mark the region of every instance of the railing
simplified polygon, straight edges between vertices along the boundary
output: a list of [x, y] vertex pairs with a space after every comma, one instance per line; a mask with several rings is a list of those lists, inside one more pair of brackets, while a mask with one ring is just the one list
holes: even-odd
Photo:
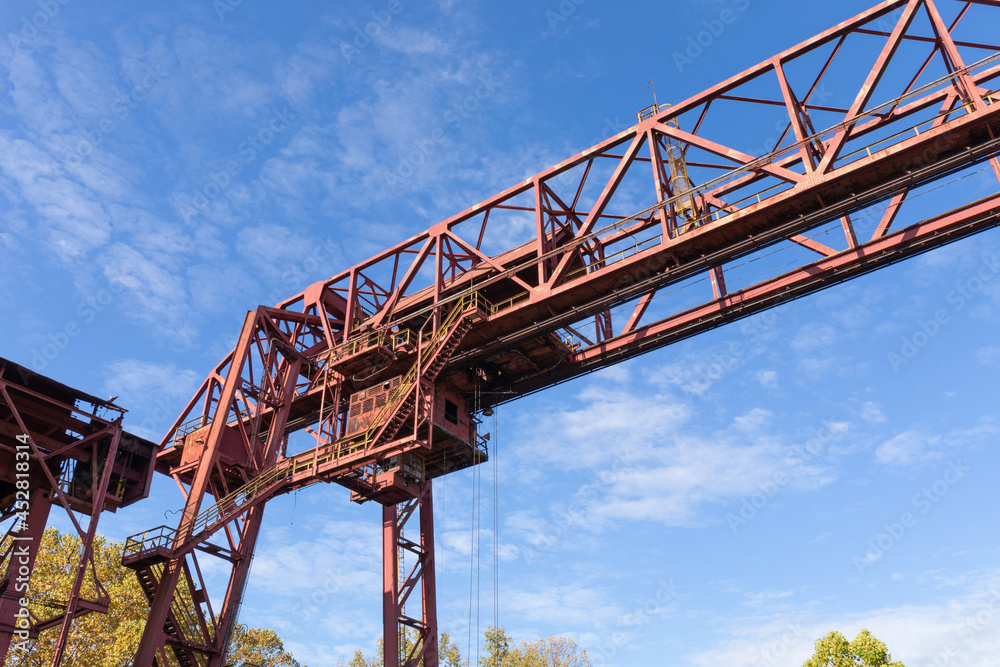
[[174, 441], [179, 440], [188, 434], [195, 431], [208, 424], [207, 415], [201, 414], [182, 424], [175, 430], [174, 437]]
[[289, 457], [223, 498], [177, 529], [161, 526], [128, 538], [124, 544], [123, 556], [143, 553], [159, 547], [170, 548], [182, 529], [187, 529], [188, 538], [198, 535], [271, 487], [299, 473], [368, 448], [388, 419], [414, 385], [424, 363], [446, 339], [461, 316], [473, 309], [488, 311], [490, 305], [479, 293], [472, 293], [461, 298], [427, 344], [418, 352], [416, 361], [376, 415], [362, 437], [348, 436], [333, 443], [321, 455], [312, 450]]
[[618, 252], [567, 273], [567, 279], [573, 276], [583, 273], [590, 273], [623, 260], [628, 257], [639, 252], [648, 245], [657, 244], [662, 240], [662, 235], [649, 238], [642, 241], [634, 240], [633, 247], [624, 249]]
[[654, 116], [659, 113], [660, 110], [657, 104], [653, 104], [637, 112], [637, 117], [640, 122]]
[[159, 547], [171, 547], [177, 529], [162, 525], [161, 526], [151, 529], [126, 539], [123, 549], [123, 556], [135, 555], [146, 552]]
[[423, 367], [425, 360], [431, 357], [441, 343], [445, 340], [460, 317], [467, 312], [474, 309], [481, 309], [485, 311], [489, 306], [488, 302], [476, 291], [461, 298], [438, 328], [436, 333], [429, 342], [418, 351], [416, 362], [402, 379], [399, 384], [390, 394], [386, 402], [371, 421], [371, 425], [365, 433], [363, 440], [365, 448], [370, 444], [393, 411], [404, 398], [416, 381], [419, 373]]
[[380, 346], [395, 349], [409, 344], [413, 344], [412, 331], [407, 329], [395, 332], [380, 329], [364, 333], [341, 344], [331, 349], [329, 353], [329, 359], [333, 361], [348, 357], [353, 356], [368, 348]]
[[513, 306], [526, 300], [530, 297], [530, 292], [524, 291], [496, 304], [492, 304], [488, 312], [493, 315], [513, 307]]

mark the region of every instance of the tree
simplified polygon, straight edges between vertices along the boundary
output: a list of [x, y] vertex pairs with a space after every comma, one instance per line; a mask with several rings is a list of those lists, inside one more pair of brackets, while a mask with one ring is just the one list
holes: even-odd
[[501, 667], [592, 667], [586, 652], [579, 648], [575, 641], [561, 637], [550, 637], [532, 642], [522, 641], [516, 648], [511, 650]]
[[463, 662], [457, 645], [451, 641], [449, 633], [445, 632], [441, 634], [439, 641], [439, 665], [442, 667], [462, 667], [467, 664]]
[[[515, 647], [513, 641], [504, 629], [491, 626], [484, 632], [484, 642], [479, 660], [479, 667], [592, 667], [587, 654], [572, 640], [560, 637], [551, 637], [531, 642], [523, 641]], [[439, 664], [443, 667], [468, 667], [469, 661], [463, 659], [456, 644], [451, 639], [448, 632], [441, 634], [439, 641]], [[383, 643], [379, 638], [375, 654], [367, 659], [361, 650], [356, 650], [346, 667], [383, 667]], [[404, 645], [409, 648], [415, 638], [408, 629], [403, 639]]]
[[[439, 663], [442, 667], [464, 667], [468, 664], [463, 661], [457, 646], [451, 641], [449, 633], [445, 632], [440, 635], [438, 643]], [[380, 637], [376, 644], [376, 652], [370, 659], [366, 658], [361, 650], [356, 650], [350, 663], [346, 667], [384, 667], [384, 652], [383, 641]], [[403, 637], [403, 652], [408, 653], [412, 649], [414, 641], [418, 638], [415, 630], [406, 627]]]
[[839, 632], [833, 631], [815, 642], [816, 653], [804, 663], [802, 667], [904, 667], [901, 662], [893, 661], [884, 643], [875, 638], [867, 629], [863, 629], [851, 643]]
[[479, 662], [480, 667], [590, 667], [591, 663], [584, 650], [580, 649], [573, 640], [560, 637], [552, 637], [537, 640], [533, 642], [523, 641], [516, 647], [512, 646], [512, 641], [503, 628], [495, 628], [491, 626], [484, 634], [485, 642], [483, 649], [485, 655], [481, 656]]
[[480, 657], [479, 662], [480, 667], [502, 667], [507, 659], [511, 651], [511, 641], [503, 628], [498, 628], [491, 626], [484, 632], [485, 644], [483, 648], [485, 655]]
[[227, 664], [233, 667], [303, 667], [284, 648], [283, 643], [277, 633], [270, 629], [250, 628], [241, 624], [236, 624], [230, 643], [230, 649], [227, 655]]
[[[120, 667], [131, 664], [148, 615], [148, 603], [133, 571], [121, 565], [122, 543], [110, 541], [98, 535], [94, 542], [94, 560], [98, 578], [107, 591], [110, 601], [107, 613], [88, 613], [74, 621], [62, 664], [92, 667]], [[81, 541], [75, 533], [60, 533], [53, 528], [47, 528], [43, 536], [30, 582], [29, 609], [37, 618], [44, 619], [57, 614], [59, 601], [66, 605], [81, 550]], [[285, 650], [279, 637], [273, 631], [237, 625], [230, 645], [229, 662], [235, 667], [303, 667]], [[31, 640], [26, 651], [11, 651], [7, 658], [7, 667], [49, 667], [58, 635], [58, 629], [54, 628], [41, 633], [37, 641]], [[84, 599], [96, 600], [98, 596], [92, 576], [87, 576], [81, 594]]]

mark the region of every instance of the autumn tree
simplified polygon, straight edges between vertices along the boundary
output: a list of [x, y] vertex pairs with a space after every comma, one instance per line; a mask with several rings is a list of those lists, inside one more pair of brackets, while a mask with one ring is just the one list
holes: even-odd
[[[88, 613], [74, 621], [62, 664], [92, 667], [120, 667], [131, 664], [148, 615], [148, 603], [133, 571], [121, 565], [122, 544], [97, 535], [93, 547], [97, 578], [104, 586], [110, 598], [108, 613]], [[36, 618], [45, 619], [59, 613], [59, 604], [65, 608], [81, 550], [81, 541], [75, 533], [60, 533], [51, 527], [44, 532], [30, 582], [29, 609]], [[236, 667], [303, 667], [284, 649], [280, 639], [273, 631], [237, 625], [230, 645], [229, 662]], [[29, 641], [27, 650], [10, 652], [7, 657], [7, 667], [49, 667], [58, 636], [58, 627], [41, 633], [38, 639]], [[99, 597], [92, 576], [88, 576], [81, 592], [83, 599], [95, 600]]]
[[863, 629], [851, 643], [839, 632], [833, 631], [815, 642], [816, 653], [804, 663], [802, 667], [904, 667], [901, 662], [893, 661], [884, 643], [875, 638], [867, 629]]
[[275, 631], [270, 629], [250, 628], [241, 624], [236, 624], [230, 643], [230, 649], [226, 657], [228, 665], [232, 667], [304, 667], [288, 652], [284, 648], [282, 641]]
[[[457, 646], [451, 639], [449, 633], [445, 632], [440, 635], [438, 643], [439, 665], [443, 667], [464, 667], [468, 663], [463, 661]], [[356, 650], [348, 667], [384, 667], [384, 650], [383, 641], [380, 637], [377, 641], [375, 654], [370, 658], [366, 658], [361, 650]], [[402, 639], [403, 644], [402, 651], [408, 654], [412, 648], [417, 637], [416, 631], [406, 627]]]
[[575, 641], [562, 637], [550, 637], [532, 642], [523, 641], [515, 648], [511, 650], [502, 664], [502, 667], [591, 667], [591, 663], [585, 651], [579, 648]]
[[498, 628], [491, 626], [484, 633], [485, 642], [483, 648], [484, 655], [480, 657], [479, 662], [480, 667], [502, 667], [510, 654], [511, 650], [511, 641], [503, 628]]
[[523, 641], [515, 647], [503, 628], [495, 628], [491, 626], [484, 634], [485, 644], [479, 662], [479, 667], [590, 667], [591, 664], [585, 650], [580, 649], [573, 640], [561, 637], [550, 637], [531, 642]]
[[[516, 645], [504, 629], [491, 626], [484, 632], [484, 641], [477, 667], [592, 667], [585, 651], [572, 640], [561, 637], [551, 637], [530, 642], [525, 640]], [[451, 639], [448, 633], [442, 633], [439, 640], [439, 664], [443, 667], [468, 667], [469, 661], [463, 659], [457, 646]], [[378, 639], [375, 654], [369, 658], [360, 650], [356, 650], [346, 667], [384, 667], [383, 641]], [[416, 635], [408, 629], [401, 639], [408, 651]], [[341, 660], [340, 667], [345, 667]]]

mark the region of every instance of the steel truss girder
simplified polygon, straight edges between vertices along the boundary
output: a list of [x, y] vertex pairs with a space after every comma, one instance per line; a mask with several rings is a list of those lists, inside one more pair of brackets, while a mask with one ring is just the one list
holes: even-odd
[[[473, 283], [488, 292], [523, 292], [525, 296], [506, 316], [522, 309], [525, 320], [543, 306], [568, 307], [552, 296], [573, 281], [582, 287], [623, 244], [634, 244], [647, 231], [660, 227], [660, 240], [646, 244], [674, 254], [705, 250], [682, 232], [688, 224], [720, 230], [711, 246], [754, 233], [773, 224], [777, 215], [810, 210], [907, 171], [913, 164], [931, 162], [980, 135], [996, 131], [997, 95], [985, 87], [1000, 76], [1000, 49], [992, 45], [975, 45], [995, 53], [977, 64], [964, 63], [952, 35], [969, 6], [962, 2], [960, 17], [947, 26], [932, 0], [897, 0], [883, 3], [696, 96], [666, 109], [584, 152], [541, 173], [280, 304], [291, 310], [314, 308], [326, 293], [337, 299], [345, 313], [327, 333], [331, 343], [348, 339], [362, 326], [381, 326], [433, 307]], [[711, 105], [720, 101], [782, 109], [795, 140], [765, 156], [746, 154], [710, 136]], [[838, 110], [813, 100], [833, 57], [846, 58], [844, 40], [852, 34], [887, 35], [884, 47], [850, 108]], [[930, 39], [907, 32], [917, 14], [927, 14], [936, 32], [931, 57], [944, 62], [949, 75], [922, 86], [915, 85], [928, 63], [913, 65], [917, 73], [910, 85], [879, 107], [867, 108], [889, 65], [898, 64], [897, 50], [901, 41]], [[697, 153], [716, 157], [724, 174], [698, 184], [693, 193], [670, 193], [670, 171], [660, 150], [662, 142], [675, 142], [694, 165]], [[610, 212], [616, 205], [619, 186], [636, 164], [654, 162], [654, 186], [643, 213], [630, 216]], [[534, 216], [535, 239], [510, 250], [488, 253], [492, 218], [511, 212]], [[833, 48], [830, 57], [797, 92], [786, 73], [789, 65], [822, 48]], [[908, 129], [917, 124], [915, 134], [876, 144], [874, 152], [842, 154], [845, 147], [891, 128]], [[778, 97], [773, 101], [738, 94], [742, 86], [772, 79]], [[817, 134], [811, 114], [817, 110], [843, 112], [842, 120]], [[680, 216], [675, 203], [682, 197], [693, 197], [701, 208], [694, 224]], [[595, 180], [593, 165], [602, 161], [614, 165], [606, 181]], [[416, 277], [432, 267], [433, 282], [419, 285]], [[941, 106], [940, 117], [924, 121], [922, 114]], [[881, 26], [895, 10], [902, 10], [899, 20]], [[599, 195], [584, 206], [585, 187]], [[472, 265], [459, 275], [454, 267]], [[589, 267], [583, 278], [575, 267]]]
[[[308, 428], [318, 442], [314, 455], [344, 432], [339, 418], [348, 380], [331, 367], [332, 352], [376, 334], [396, 332], [428, 322], [436, 335], [451, 304], [475, 294], [492, 303], [440, 372], [488, 378], [484, 366], [501, 353], [557, 332], [580, 342], [562, 351], [557, 364], [505, 382], [507, 400], [663, 345], [995, 225], [995, 197], [899, 230], [897, 221], [915, 189], [987, 160], [1000, 178], [1000, 95], [993, 89], [1000, 74], [1000, 45], [963, 43], [952, 36], [972, 6], [1000, 17], [1000, 2], [956, 0], [890, 0], [674, 106], [657, 108], [626, 130], [281, 303], [250, 314], [236, 349], [216, 367], [162, 441], [165, 456], [193, 418], [206, 428], [206, 455], [195, 465], [171, 468], [188, 501], [135, 665], [147, 667], [164, 644], [163, 626], [185, 559], [198, 550], [221, 549], [188, 531], [206, 495], [221, 499], [230, 491], [217, 466], [223, 428], [234, 425], [247, 452], [246, 482], [264, 474], [283, 456], [283, 438], [290, 431]], [[263, 508], [277, 486], [223, 521], [233, 573], [219, 619], [211, 633], [210, 666], [219, 665], [238, 605]], [[738, 149], [718, 128], [718, 108], [735, 106], [774, 109], [788, 125], [775, 145], [753, 154]], [[726, 280], [725, 263], [777, 244], [803, 246], [821, 257], [742, 290]], [[881, 50], [846, 108], [832, 106], [822, 93], [830, 63], [847, 57], [853, 35], [881, 41]], [[650, 304], [665, 287], [705, 275], [706, 304], [649, 322]], [[870, 240], [859, 239], [853, 215], [881, 201], [890, 203]], [[529, 219], [534, 233], [514, 247], [504, 243], [506, 220]], [[908, 85], [886, 96], [881, 88], [890, 66], [907, 68]], [[926, 45], [931, 54], [920, 62], [902, 62], [898, 48], [906, 41]], [[833, 222], [843, 233], [842, 244], [822, 243], [809, 236]], [[361, 466], [405, 447], [392, 443], [349, 462]], [[387, 599], [399, 607], [401, 579], [386, 572]], [[322, 477], [318, 459], [294, 484], [304, 485]], [[613, 307], [637, 301], [626, 323], [615, 322]], [[773, 88], [773, 100], [745, 90], [761, 82]], [[913, 25], [926, 15], [934, 35], [915, 34]], [[383, 551], [395, 572], [397, 534]], [[974, 63], [962, 60], [970, 47], [990, 54]], [[931, 62], [942, 66], [947, 74], [924, 82]], [[956, 6], [956, 16], [946, 25], [937, 5]], [[635, 192], [643, 188], [639, 212], [633, 208]], [[340, 460], [327, 475], [349, 471]], [[593, 322], [593, 334], [580, 334], [584, 321]], [[384, 527], [397, 526], [386, 508]], [[387, 610], [386, 657], [391, 653]]]
[[[631, 331], [574, 355], [562, 373], [554, 373], [546, 378], [544, 386], [610, 365], [680, 340], [868, 273], [913, 256], [1000, 225], [1000, 195], [994, 195], [954, 211], [913, 225], [841, 252], [836, 252], [822, 259], [770, 280], [726, 295], [698, 307]], [[523, 393], [541, 388], [536, 381], [517, 388]]]

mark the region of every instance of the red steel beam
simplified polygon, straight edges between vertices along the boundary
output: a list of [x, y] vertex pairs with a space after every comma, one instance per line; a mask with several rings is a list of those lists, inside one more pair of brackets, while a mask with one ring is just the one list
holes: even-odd
[[[220, 665], [239, 604], [264, 505], [272, 495], [320, 481], [338, 481], [363, 499], [372, 489], [364, 485], [394, 458], [431, 456], [437, 446], [427, 417], [439, 391], [438, 373], [461, 392], [515, 398], [996, 225], [996, 197], [897, 230], [898, 221], [917, 189], [996, 158], [1000, 148], [1000, 96], [990, 88], [1000, 75], [1000, 46], [980, 62], [963, 63], [954, 37], [969, 6], [963, 1], [952, 25], [945, 25], [933, 0], [888, 0], [675, 106], [657, 108], [638, 124], [276, 305], [250, 313], [237, 348], [214, 369], [162, 441], [159, 469], [172, 475], [187, 497], [183, 521], [167, 543], [136, 552], [137, 570], [165, 562], [135, 665], [149, 667], [166, 646], [206, 656], [209, 667]], [[377, 438], [358, 450], [347, 435], [347, 403], [350, 395], [409, 367], [417, 370], [416, 392], [384, 414]], [[182, 574], [206, 601], [210, 596], [190, 574], [198, 568], [194, 552], [216, 554], [233, 568], [218, 617], [201, 632], [178, 631], [174, 616]], [[385, 491], [421, 504], [422, 603], [423, 665], [436, 667], [436, 613], [433, 585], [433, 527], [429, 480], [424, 493], [406, 482]], [[783, 113], [787, 129], [773, 152], [755, 156], [736, 149], [713, 127], [726, 126], [726, 105]], [[387, 665], [399, 654], [395, 638], [410, 580], [398, 580], [397, 549], [412, 545], [399, 536], [399, 508], [386, 495], [383, 510]], [[848, 58], [853, 36], [882, 41], [881, 49], [847, 110], [814, 98], [835, 58]], [[733, 292], [727, 264], [770, 246], [801, 245], [821, 255], [788, 273]], [[653, 299], [667, 288], [707, 274], [705, 305], [645, 324]], [[866, 207], [889, 202], [870, 240], [861, 243], [853, 221]], [[910, 83], [902, 96], [875, 103], [877, 87], [892, 66]], [[503, 245], [510, 215], [530, 217], [534, 234], [515, 248]], [[460, 303], [485, 304], [454, 340], [446, 339]], [[287, 434], [308, 427], [317, 444], [306, 452], [284, 455]], [[912, 90], [933, 58], [945, 58], [949, 75]], [[930, 57], [903, 62], [897, 48], [905, 40], [928, 46]], [[928, 13], [936, 34], [931, 43], [910, 32], [919, 11]], [[234, 436], [248, 459], [236, 467], [221, 460]], [[837, 123], [817, 133], [809, 110], [838, 113]], [[612, 310], [624, 305], [632, 311], [620, 332], [613, 327]], [[205, 497], [215, 501], [216, 514], [194, 528]], [[780, 100], [767, 99], [749, 88], [764, 82], [780, 90]], [[828, 245], [812, 239], [833, 223], [843, 232]], [[805, 74], [809, 91], [801, 96], [785, 72]], [[685, 160], [694, 188], [675, 181], [679, 160]], [[831, 50], [818, 64], [803, 57], [823, 47]], [[981, 10], [1000, 14], [999, 2], [980, 0]], [[396, 336], [415, 337], [416, 345], [396, 346]], [[723, 174], [712, 154], [734, 163]], [[591, 204], [582, 204], [584, 190], [600, 193]], [[228, 549], [208, 540], [213, 534], [228, 539]], [[197, 445], [203, 453], [196, 461], [184, 452]], [[393, 437], [404, 421], [413, 434]], [[382, 358], [364, 351], [387, 347]]]

